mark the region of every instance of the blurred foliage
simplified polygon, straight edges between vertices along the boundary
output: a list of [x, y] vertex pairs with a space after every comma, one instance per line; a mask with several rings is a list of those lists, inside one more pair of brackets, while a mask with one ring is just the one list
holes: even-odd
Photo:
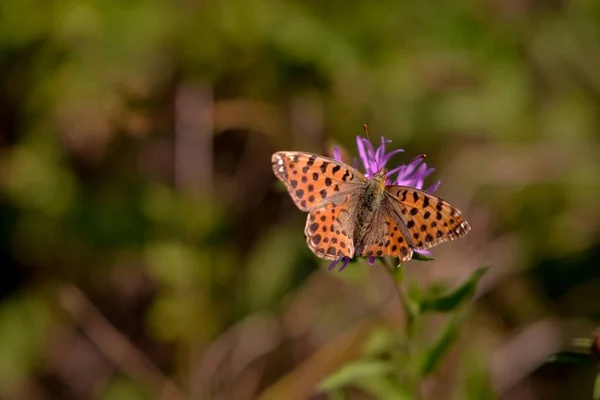
[[[0, 398], [156, 398], [172, 389], [195, 398], [251, 398], [271, 388], [292, 387], [285, 398], [316, 395], [319, 386], [331, 398], [442, 398], [446, 392], [465, 399], [508, 398], [534, 392], [549, 399], [590, 397], [594, 372], [545, 364], [548, 355], [561, 352], [571, 338], [589, 335], [600, 318], [600, 270], [600, 117], [600, 3], [589, 1], [376, 1], [224, 0], [220, 1], [8, 0], [0, 1], [0, 263], [3, 273], [0, 295]], [[275, 185], [268, 160], [274, 150], [295, 149], [324, 153], [339, 143], [350, 159], [356, 154], [352, 141], [367, 122], [375, 140], [381, 133], [406, 150], [400, 163], [425, 152], [442, 182], [439, 194], [458, 205], [474, 228], [466, 239], [436, 248], [435, 261], [406, 263], [401, 281], [406, 293], [398, 295], [384, 267], [353, 263], [342, 273], [330, 272], [307, 250], [302, 233], [304, 217]], [[492, 266], [481, 281], [480, 265]], [[386, 321], [370, 326], [373, 315]], [[84, 297], [70, 296], [75, 286]]]
[[[401, 329], [375, 331], [365, 346], [364, 357], [343, 367], [338, 371], [324, 380], [320, 385], [321, 391], [332, 392], [347, 387], [356, 386], [380, 399], [411, 399], [419, 397], [419, 382], [426, 377], [435, 373], [445, 355], [453, 344], [460, 328], [460, 324], [465, 316], [465, 303], [473, 296], [473, 291], [464, 289], [473, 287], [486, 269], [478, 269], [457, 289], [451, 293], [442, 295], [434, 299], [430, 298], [417, 305], [405, 324]], [[417, 330], [424, 325], [425, 314], [434, 311], [432, 304], [444, 305], [439, 311], [451, 313], [448, 320], [431, 343], [423, 343], [421, 335], [417, 334]], [[399, 297], [404, 296], [403, 282], [399, 282]], [[403, 297], [403, 301], [411, 300]]]
[[[420, 306], [420, 310], [422, 313], [429, 312], [451, 312], [460, 306], [463, 302], [471, 300], [475, 292], [477, 284], [488, 268], [480, 268], [475, 271], [465, 283], [452, 292], [441, 296], [422, 300]], [[431, 294], [436, 293], [433, 289]]]

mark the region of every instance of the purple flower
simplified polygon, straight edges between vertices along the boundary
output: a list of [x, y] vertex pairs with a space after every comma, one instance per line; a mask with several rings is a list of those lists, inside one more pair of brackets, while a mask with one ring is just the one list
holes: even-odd
[[[403, 149], [395, 149], [386, 154], [386, 145], [392, 141], [381, 136], [380, 145], [375, 149], [369, 139], [358, 136], [356, 137], [358, 152], [364, 168], [364, 173], [367, 178], [371, 178], [375, 174], [388, 163], [393, 156], [404, 151]], [[434, 172], [434, 168], [427, 168], [427, 164], [423, 160], [425, 156], [422, 155], [415, 158], [407, 164], [404, 164], [389, 170], [386, 175], [388, 185], [400, 185], [413, 187], [419, 189], [423, 189], [425, 179]], [[350, 257], [343, 257], [343, 258], [333, 261], [328, 268], [330, 270], [334, 268], [341, 262], [342, 264], [338, 271], [344, 270], [350, 261]], [[333, 151], [333, 156], [335, 160], [342, 162], [340, 147], [335, 147]], [[424, 190], [430, 193], [434, 193], [442, 182], [438, 181]], [[369, 256], [368, 261], [371, 266], [375, 261], [375, 256]], [[426, 255], [431, 255], [431, 252], [424, 250], [419, 251], [415, 250], [419, 253]]]
[[[388, 171], [387, 176], [387, 184], [392, 184], [412, 187], [423, 190], [424, 180], [436, 169], [432, 168], [427, 169], [427, 165], [423, 160], [424, 156], [421, 155], [415, 158], [407, 164], [399, 166]], [[382, 168], [386, 166], [387, 162], [395, 155], [404, 151], [403, 149], [396, 149], [386, 154], [386, 145], [392, 141], [381, 136], [381, 143], [376, 150], [368, 139], [357, 136], [357, 145], [360, 156], [366, 171], [365, 176], [370, 178]], [[439, 187], [440, 180], [425, 190], [431, 194]], [[343, 161], [341, 159], [339, 148], [334, 149], [334, 158], [339, 161]], [[396, 174], [396, 178], [391, 178]]]

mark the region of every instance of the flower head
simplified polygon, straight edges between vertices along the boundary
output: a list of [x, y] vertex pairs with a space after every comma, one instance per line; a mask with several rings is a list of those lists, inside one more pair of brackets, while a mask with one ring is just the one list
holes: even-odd
[[[396, 149], [386, 154], [386, 145], [392, 141], [381, 136], [380, 144], [375, 150], [369, 139], [357, 136], [357, 145], [360, 157], [365, 169], [365, 177], [370, 178], [388, 163], [393, 156], [404, 151], [403, 149]], [[427, 168], [427, 164], [423, 160], [424, 156], [421, 155], [415, 158], [407, 164], [399, 166], [388, 171], [387, 176], [387, 183], [392, 184], [412, 187], [423, 190], [424, 180], [436, 169], [432, 168]], [[440, 181], [429, 187], [426, 191], [432, 194], [439, 187]], [[342, 161], [341, 158], [339, 148], [334, 149], [334, 158], [338, 161]]]
[[[382, 136], [378, 147], [375, 149], [369, 139], [357, 136], [356, 140], [359, 155], [364, 167], [364, 173], [367, 178], [370, 178], [387, 165], [393, 156], [404, 151], [403, 149], [396, 149], [386, 153], [386, 145], [392, 142]], [[389, 169], [386, 175], [386, 180], [388, 185], [399, 185], [413, 187], [417, 189], [423, 189], [425, 179], [434, 172], [434, 168], [428, 168], [423, 159], [423, 155], [415, 158], [407, 164], [405, 164]], [[350, 257], [344, 257], [331, 263], [329, 267], [330, 270], [334, 268], [341, 262], [342, 264], [338, 270], [341, 271], [346, 268], [350, 260]], [[335, 160], [342, 162], [341, 153], [339, 147], [333, 149], [333, 156]], [[426, 189], [427, 192], [432, 193], [436, 191], [441, 181], [438, 181]], [[368, 260], [369, 264], [373, 265], [375, 261], [375, 257], [369, 255]], [[432, 253], [425, 250], [417, 252], [428, 255]]]

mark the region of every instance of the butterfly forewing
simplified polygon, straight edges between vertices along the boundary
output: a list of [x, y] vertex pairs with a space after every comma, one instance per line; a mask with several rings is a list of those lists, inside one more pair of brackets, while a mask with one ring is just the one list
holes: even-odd
[[347, 165], [330, 158], [309, 153], [297, 152], [284, 152], [273, 153], [272, 160], [273, 170], [278, 179], [283, 182], [297, 207], [303, 211], [309, 211], [321, 208], [330, 203], [338, 203], [339, 200], [344, 199], [346, 194], [356, 190], [359, 185], [364, 185], [367, 181], [362, 173]]
[[395, 212], [400, 216], [406, 228], [412, 247], [420, 250], [433, 247], [443, 242], [457, 239], [469, 233], [470, 227], [461, 214], [460, 211], [444, 200], [438, 197], [414, 188], [393, 185], [386, 187], [386, 194], [390, 200], [389, 204], [395, 208]]

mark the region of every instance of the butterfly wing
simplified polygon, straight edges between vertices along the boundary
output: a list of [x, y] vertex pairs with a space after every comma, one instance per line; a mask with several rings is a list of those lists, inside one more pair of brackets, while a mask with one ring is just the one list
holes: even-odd
[[383, 203], [392, 208], [391, 212], [400, 217], [405, 227], [406, 237], [411, 243], [412, 248], [420, 250], [430, 248], [446, 241], [451, 241], [463, 237], [470, 231], [470, 227], [458, 209], [446, 201], [434, 195], [409, 187], [392, 185], [386, 187], [385, 193], [389, 201]]
[[396, 257], [402, 262], [412, 259], [413, 249], [421, 250], [435, 246], [445, 241], [450, 241], [464, 236], [471, 228], [461, 215], [460, 211], [444, 200], [438, 197], [414, 188], [399, 186], [387, 186], [386, 195], [361, 242], [360, 256], [391, 256]]
[[402, 262], [406, 261], [411, 259], [413, 253], [411, 240], [407, 239], [409, 233], [406, 227], [400, 218], [395, 212], [393, 207], [389, 199], [384, 198], [381, 205], [378, 210], [360, 243], [360, 248], [359, 252], [361, 256], [390, 256], [397, 257]]
[[359, 171], [343, 163], [330, 158], [310, 153], [281, 151], [273, 154], [272, 159], [273, 171], [277, 178], [283, 182], [297, 207], [303, 211], [310, 211], [322, 208], [330, 203], [337, 203], [342, 200], [350, 193], [362, 187], [367, 181], [366, 177]]
[[354, 245], [353, 241], [355, 226], [352, 212], [355, 208], [357, 197], [350, 194], [339, 204], [330, 203], [309, 213], [306, 224], [305, 229], [306, 240], [309, 248], [317, 257], [330, 260], [336, 260], [346, 256], [352, 258], [354, 255]]

